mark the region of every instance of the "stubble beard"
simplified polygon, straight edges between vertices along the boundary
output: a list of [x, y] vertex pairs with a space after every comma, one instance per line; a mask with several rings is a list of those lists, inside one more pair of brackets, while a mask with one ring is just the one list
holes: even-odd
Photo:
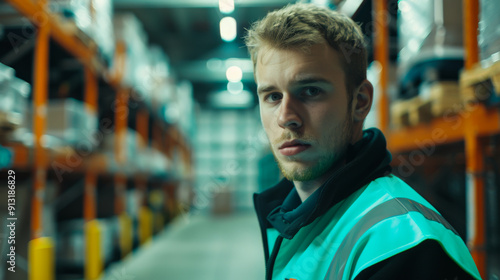
[[[340, 139], [330, 139], [330, 141], [335, 141], [335, 150], [321, 156], [315, 164], [306, 167], [296, 166], [290, 168], [286, 168], [283, 163], [281, 163], [274, 150], [272, 149], [273, 154], [280, 170], [285, 178], [290, 181], [298, 181], [302, 182], [309, 181], [316, 179], [335, 168], [343, 159], [348, 146], [351, 140], [353, 132], [353, 121], [349, 118], [350, 114], [347, 114], [345, 121], [335, 129], [335, 134], [340, 133], [341, 135]], [[305, 141], [312, 140], [317, 140], [307, 135], [300, 135], [294, 132], [289, 132], [283, 135], [280, 139], [293, 139], [297, 138]], [[293, 156], [288, 158], [293, 161]]]

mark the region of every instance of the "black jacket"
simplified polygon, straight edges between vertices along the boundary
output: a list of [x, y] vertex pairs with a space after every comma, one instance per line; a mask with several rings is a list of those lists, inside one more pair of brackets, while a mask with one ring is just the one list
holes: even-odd
[[[281, 242], [283, 238], [292, 239], [301, 228], [307, 225], [326, 212], [337, 203], [346, 198], [365, 185], [379, 177], [388, 175], [391, 169], [389, 165], [392, 158], [386, 147], [386, 142], [382, 133], [377, 129], [368, 129], [361, 140], [354, 145], [349, 147], [346, 156], [346, 164], [335, 172], [326, 182], [303, 203], [297, 197], [293, 199], [290, 194], [293, 190], [293, 183], [285, 179], [273, 187], [259, 194], [254, 194], [254, 202], [261, 229], [263, 240], [267, 240], [266, 230], [271, 227], [276, 229], [280, 232], [272, 253], [267, 246], [264, 241], [264, 249], [266, 264], [266, 279], [271, 279], [274, 264]], [[361, 279], [474, 279], [452, 260], [447, 255], [436, 241], [428, 240], [412, 248], [369, 267], [356, 276], [356, 280]], [[347, 185], [352, 186], [349, 188], [338, 187]]]

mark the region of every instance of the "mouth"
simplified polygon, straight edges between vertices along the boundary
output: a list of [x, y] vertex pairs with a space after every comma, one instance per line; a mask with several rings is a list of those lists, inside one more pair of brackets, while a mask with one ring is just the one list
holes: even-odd
[[297, 140], [291, 140], [293, 141], [288, 141], [283, 143], [279, 148], [280, 153], [285, 156], [292, 156], [300, 153], [306, 150], [311, 147], [311, 145], [303, 141]]

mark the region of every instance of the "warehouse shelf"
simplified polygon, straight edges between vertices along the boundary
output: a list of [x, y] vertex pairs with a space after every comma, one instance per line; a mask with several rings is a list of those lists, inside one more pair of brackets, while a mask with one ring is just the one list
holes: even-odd
[[43, 1], [19, 0], [5, 0], [9, 3], [21, 13], [25, 17], [31, 21], [37, 26], [43, 25], [47, 25], [54, 40], [59, 43], [62, 47], [70, 53], [84, 65], [98, 73], [104, 74], [106, 68], [97, 53], [97, 49], [86, 45], [76, 33], [74, 28], [65, 23], [61, 17], [50, 12], [42, 5]]
[[[377, 34], [374, 47], [375, 60], [379, 61], [382, 67], [380, 77], [381, 98], [378, 106], [380, 126], [388, 140], [388, 149], [395, 155], [427, 148], [422, 145], [446, 145], [456, 142], [464, 141], [464, 148], [467, 180], [466, 187], [467, 199], [466, 206], [467, 218], [466, 222], [468, 231], [467, 244], [474, 260], [482, 277], [486, 279], [488, 257], [486, 249], [486, 230], [485, 187], [485, 137], [500, 134], [500, 115], [498, 107], [492, 107], [484, 102], [469, 102], [475, 91], [470, 83], [486, 82], [477, 79], [486, 77], [479, 67], [478, 39], [478, 26], [479, 4], [478, 0], [464, 0], [463, 9], [463, 31], [465, 55], [465, 69], [460, 78], [460, 91], [455, 93], [464, 101], [464, 108], [454, 116], [448, 115], [434, 119], [428, 123], [398, 129], [390, 128], [389, 123], [389, 101], [387, 92], [388, 70], [389, 63], [388, 56], [389, 45], [388, 30], [388, 24], [384, 16], [387, 10], [387, 0], [375, 0], [376, 15], [380, 15], [379, 23], [374, 30]], [[479, 69], [478, 73], [469, 74], [474, 69]], [[496, 78], [492, 81], [494, 85]]]
[[[47, 259], [54, 261], [54, 242], [48, 237], [44, 236], [42, 217], [47, 180], [54, 168], [69, 168], [72, 177], [84, 178], [83, 207], [83, 216], [85, 223], [85, 279], [98, 279], [104, 267], [100, 257], [100, 233], [102, 229], [97, 220], [97, 202], [96, 189], [100, 188], [99, 178], [107, 180], [108, 185], [111, 177], [114, 190], [114, 213], [120, 222], [119, 247], [123, 258], [132, 250], [132, 231], [137, 230], [140, 234], [141, 244], [151, 238], [158, 230], [158, 223], [153, 224], [153, 211], [148, 205], [145, 198], [154, 190], [163, 190], [166, 209], [158, 210], [154, 215], [165, 215], [169, 219], [178, 214], [180, 209], [175, 193], [178, 186], [184, 183], [191, 184], [194, 179], [192, 169], [192, 152], [187, 140], [176, 125], [170, 124], [156, 115], [151, 105], [141, 100], [137, 112], [137, 153], [143, 152], [146, 147], [151, 148], [149, 152], [159, 153], [162, 158], [161, 163], [170, 161], [165, 169], [146, 170], [135, 166], [142, 155], [138, 156], [126, 154], [126, 135], [129, 124], [127, 115], [120, 114], [128, 111], [134, 91], [132, 87], [124, 85], [124, 71], [126, 63], [127, 47], [123, 41], [117, 40], [111, 69], [106, 66], [95, 42], [74, 25], [57, 14], [47, 11], [47, 0], [7, 0], [20, 14], [30, 20], [38, 29], [34, 52], [33, 75], [33, 146], [28, 146], [14, 141], [4, 145], [13, 152], [13, 162], [11, 168], [25, 172], [30, 172], [33, 179], [33, 185], [31, 199], [31, 215], [30, 268], [29, 275], [30, 279], [54, 279], [54, 263], [46, 263]], [[72, 147], [45, 147], [43, 142], [47, 120], [49, 58], [50, 48], [49, 42], [50, 38], [81, 63], [84, 71], [84, 100], [86, 113], [92, 116], [97, 116], [99, 111], [99, 81], [103, 79], [109, 88], [116, 93], [114, 108], [114, 135], [113, 150], [96, 150], [85, 157]], [[131, 184], [142, 198], [138, 217], [139, 227], [134, 229], [132, 219], [126, 212], [126, 193]], [[75, 164], [74, 158], [82, 160]]]
[[[49, 169], [58, 170], [69, 170], [73, 173], [82, 173], [91, 172], [99, 174], [106, 174], [111, 175], [119, 172], [110, 168], [112, 159], [106, 154], [97, 152], [87, 156], [82, 157], [79, 153], [70, 147], [63, 147], [55, 149], [50, 149], [46, 148], [44, 151], [51, 166], [46, 167]], [[34, 151], [33, 147], [29, 147], [18, 143], [8, 143], [4, 146], [13, 152], [13, 158], [11, 168], [18, 170], [27, 170], [34, 165]], [[192, 180], [192, 176], [186, 175], [179, 176], [170, 170], [166, 170], [161, 174], [157, 174], [130, 167], [131, 172], [127, 172], [127, 177], [145, 177], [151, 180], [169, 182], [178, 182], [186, 180]], [[74, 163], [75, 160], [82, 161], [77, 164]], [[124, 166], [130, 166], [130, 163], [125, 163]]]
[[43, 1], [19, 0], [6, 0], [6, 2], [11, 4], [19, 12], [37, 26], [43, 25], [47, 26], [53, 39], [69, 53], [77, 59], [89, 70], [105, 80], [117, 91], [123, 90], [127, 91], [127, 87], [122, 85], [123, 71], [125, 63], [126, 47], [123, 42], [118, 41], [116, 45], [115, 56], [113, 59], [114, 65], [113, 69], [108, 68], [101, 57], [96, 46], [88, 36], [82, 34], [73, 23], [69, 22], [60, 16], [49, 11], [42, 5]]
[[[4, 146], [11, 149], [13, 153], [13, 157], [12, 168], [27, 169], [34, 165], [34, 148], [18, 143], [8, 143]], [[69, 147], [63, 147], [59, 149], [51, 149], [45, 148], [43, 152], [47, 155], [47, 159], [54, 164], [59, 164], [67, 167], [69, 159], [75, 156], [79, 156], [74, 150]], [[91, 156], [90, 156], [72, 169], [73, 170], [83, 172], [87, 170], [93, 171], [100, 170], [107, 170], [107, 158], [102, 154], [96, 154]]]
[[474, 129], [478, 136], [484, 136], [500, 134], [500, 111], [496, 108], [487, 108], [480, 104], [476, 104], [457, 114], [433, 119], [430, 123], [425, 123], [414, 126], [397, 129], [387, 130], [386, 135], [389, 147], [392, 153], [402, 153], [421, 148], [420, 143], [423, 141], [432, 141], [433, 145], [438, 146], [465, 140], [467, 122], [473, 122]]

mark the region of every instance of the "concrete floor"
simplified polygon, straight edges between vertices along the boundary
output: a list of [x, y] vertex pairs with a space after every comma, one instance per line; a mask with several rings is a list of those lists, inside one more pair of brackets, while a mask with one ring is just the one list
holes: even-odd
[[156, 236], [152, 241], [144, 246], [120, 263], [114, 265], [107, 270], [104, 280], [137, 280], [141, 279], [154, 280], [158, 279], [181, 280], [193, 280], [197, 279], [210, 280], [223, 280], [228, 279], [249, 280], [264, 279], [265, 270], [261, 238], [257, 220], [253, 212], [223, 216], [216, 216], [201, 214], [186, 215], [177, 219], [161, 233]]

